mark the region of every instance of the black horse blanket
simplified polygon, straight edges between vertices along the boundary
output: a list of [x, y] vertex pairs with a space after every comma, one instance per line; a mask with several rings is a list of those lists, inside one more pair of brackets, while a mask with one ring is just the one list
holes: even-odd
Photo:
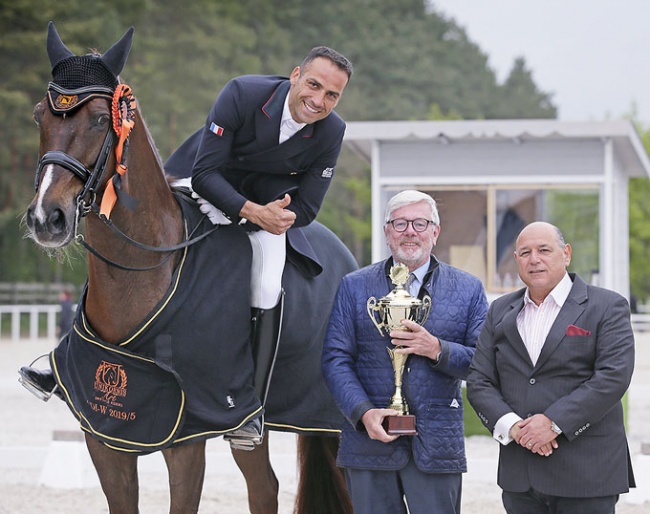
[[[100, 340], [84, 315], [85, 292], [80, 301], [73, 329], [50, 355], [51, 365], [69, 407], [78, 419], [83, 430], [115, 449], [134, 452], [151, 452], [176, 444], [220, 435], [235, 428], [260, 413], [262, 408], [252, 386], [253, 362], [249, 341], [250, 331], [249, 279], [251, 254], [250, 243], [244, 231], [236, 226], [224, 226], [199, 242], [185, 249], [166, 296], [142, 323], [124, 340], [115, 345]], [[193, 237], [213, 227], [195, 207], [181, 200], [188, 227], [200, 227]]]

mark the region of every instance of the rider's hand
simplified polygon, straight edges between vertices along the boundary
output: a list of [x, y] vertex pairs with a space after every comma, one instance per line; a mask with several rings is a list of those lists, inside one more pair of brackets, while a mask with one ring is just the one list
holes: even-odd
[[293, 225], [296, 219], [296, 214], [285, 208], [291, 203], [291, 198], [287, 193], [283, 198], [269, 203], [265, 205], [261, 205], [248, 201], [244, 205], [240, 213], [240, 216], [257, 225], [267, 232], [277, 235], [284, 233]]
[[226, 217], [222, 211], [218, 209], [213, 205], [205, 199], [200, 196], [192, 190], [192, 197], [196, 200], [199, 205], [200, 211], [207, 216], [214, 225], [228, 225], [232, 223], [232, 221]]

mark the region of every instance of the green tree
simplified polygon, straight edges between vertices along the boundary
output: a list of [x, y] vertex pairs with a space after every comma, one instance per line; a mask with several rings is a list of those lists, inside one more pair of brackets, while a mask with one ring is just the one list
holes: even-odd
[[552, 95], [540, 91], [533, 81], [532, 72], [527, 68], [524, 57], [519, 57], [515, 61], [508, 77], [501, 88], [502, 100], [496, 104], [494, 111], [488, 111], [488, 118], [507, 118], [511, 119], [526, 118], [556, 118], [558, 109], [552, 104]]
[[[642, 302], [647, 303], [650, 299], [650, 269], [647, 264], [650, 260], [650, 203], [648, 199], [650, 195], [650, 179], [644, 178], [631, 178], [629, 186], [629, 233], [630, 283], [630, 293]], [[650, 128], [645, 128], [636, 122], [638, 131], [643, 143], [646, 152], [650, 152]]]
[[[288, 75], [312, 46], [326, 44], [350, 57], [356, 70], [337, 111], [348, 121], [379, 120], [471, 119], [497, 117], [555, 117], [550, 95], [538, 90], [523, 62], [515, 64], [510, 78], [500, 86], [483, 52], [454, 21], [439, 14], [423, 0], [331, 0], [324, 9], [314, 10], [312, 3], [297, 0], [196, 0], [182, 4], [168, 0], [95, 0], [91, 9], [83, 0], [59, 0], [44, 3], [40, 0], [0, 0], [0, 110], [4, 115], [0, 122], [0, 212], [5, 227], [19, 219], [32, 194], [39, 136], [31, 120], [32, 106], [42, 98], [51, 72], [45, 49], [47, 22], [53, 19], [66, 45], [78, 55], [93, 49], [103, 52], [132, 24], [136, 29], [133, 47], [122, 78], [132, 87], [163, 159], [205, 121], [205, 116], [222, 86], [233, 76], [248, 73]], [[345, 148], [319, 219], [340, 236], [362, 264], [370, 260], [370, 169]], [[31, 274], [36, 280], [50, 280], [83, 266], [52, 262], [40, 251], [30, 269], [30, 259], [11, 259], [11, 247], [34, 251], [18, 230], [1, 233], [0, 245], [3, 279]]]
[[206, 116], [219, 91], [231, 77], [245, 73], [260, 73], [261, 65], [259, 57], [255, 53], [256, 35], [251, 28], [240, 22], [239, 3], [231, 0], [198, 0], [186, 3], [180, 9], [178, 2], [167, 0], [152, 0], [147, 17], [138, 26], [132, 52], [123, 75], [133, 88], [163, 159], [167, 158], [188, 136], [204, 124]]
[[89, 10], [87, 3], [81, 0], [59, 0], [45, 3], [37, 0], [4, 0], [0, 5], [0, 83], [0, 112], [4, 113], [0, 120], [0, 263], [0, 281], [83, 282], [85, 275], [85, 261], [76, 248], [60, 254], [58, 259], [51, 259], [43, 252], [36, 248], [32, 241], [22, 238], [26, 228], [19, 222], [33, 192], [34, 175], [37, 162], [38, 132], [32, 120], [33, 106], [43, 98], [51, 69], [45, 45], [48, 21], [53, 20], [67, 45], [74, 53], [85, 54], [96, 48], [105, 49], [115, 41], [115, 34], [121, 34], [127, 21], [122, 13], [127, 12], [136, 19], [143, 9], [146, 0], [98, 2]]

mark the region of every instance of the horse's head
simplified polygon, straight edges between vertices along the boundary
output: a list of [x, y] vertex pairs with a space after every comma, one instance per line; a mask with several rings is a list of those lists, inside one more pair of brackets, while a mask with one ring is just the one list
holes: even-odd
[[64, 45], [51, 21], [48, 28], [47, 49], [52, 67], [53, 80], [49, 84], [46, 96], [34, 109], [34, 118], [40, 130], [39, 160], [35, 181], [36, 194], [28, 208], [26, 216], [27, 225], [34, 240], [42, 246], [53, 248], [65, 246], [74, 238], [79, 220], [95, 200], [95, 195], [102, 190], [112, 172], [115, 160], [113, 153], [116, 137], [113, 130], [112, 100], [119, 83], [118, 76], [124, 65], [131, 47], [133, 27], [103, 55], [93, 54], [77, 56]]

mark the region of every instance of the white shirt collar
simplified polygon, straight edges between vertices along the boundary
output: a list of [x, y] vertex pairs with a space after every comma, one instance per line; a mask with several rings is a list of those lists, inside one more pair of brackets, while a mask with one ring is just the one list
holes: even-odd
[[[562, 279], [551, 291], [547, 297], [551, 297], [556, 304], [560, 307], [562, 307], [568, 297], [569, 294], [573, 285], [568, 273], [565, 272], [565, 274]], [[528, 287], [525, 292], [524, 299], [524, 304], [533, 303], [530, 297]]]
[[289, 94], [287, 93], [284, 104], [281, 122], [281, 128], [284, 124], [291, 132], [295, 133], [304, 127], [307, 123], [299, 123], [295, 121], [292, 117], [289, 107]]
[[416, 277], [417, 281], [417, 283], [421, 285], [430, 265], [430, 257], [425, 263], [416, 269], [412, 272]]

